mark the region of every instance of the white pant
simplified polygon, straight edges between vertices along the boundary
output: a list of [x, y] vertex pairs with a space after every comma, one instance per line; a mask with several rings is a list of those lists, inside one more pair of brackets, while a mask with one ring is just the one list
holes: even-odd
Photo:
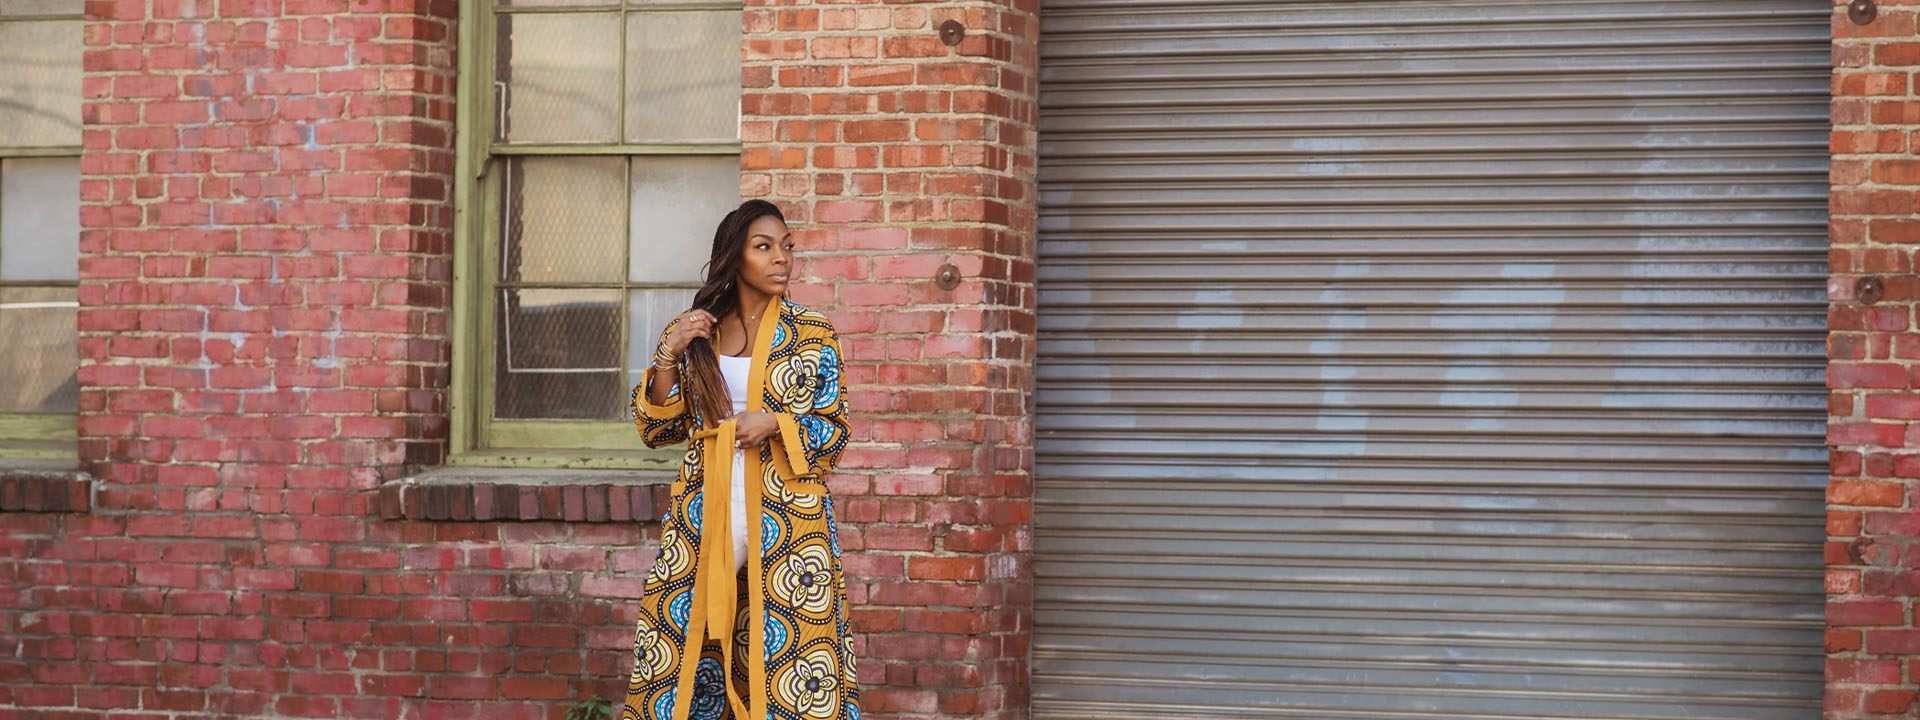
[[744, 567], [747, 559], [747, 538], [748, 528], [746, 517], [744, 451], [736, 449], [733, 453], [733, 465], [731, 477], [730, 498], [731, 502], [730, 521], [736, 571]]

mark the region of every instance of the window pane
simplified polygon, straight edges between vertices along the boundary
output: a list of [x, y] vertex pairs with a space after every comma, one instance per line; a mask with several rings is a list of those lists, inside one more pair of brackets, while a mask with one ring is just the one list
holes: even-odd
[[650, 365], [662, 331], [670, 320], [690, 307], [695, 290], [691, 289], [653, 289], [632, 291], [629, 305], [630, 329], [629, 353], [628, 388], [640, 383], [643, 371]]
[[502, 289], [499, 294], [496, 359], [495, 418], [618, 419], [628, 398], [620, 383], [623, 377], [620, 355], [622, 291], [591, 289]]
[[54, 147], [81, 144], [80, 124], [83, 20], [68, 21], [33, 21], [0, 23], [0, 68], [5, 68], [6, 80], [0, 83], [0, 146], [21, 147]]
[[726, 214], [739, 205], [739, 155], [720, 155], [716, 156], [635, 156], [632, 161], [630, 255], [629, 279], [635, 282], [704, 282], [702, 268], [709, 259], [716, 227]]
[[0, 355], [0, 412], [77, 413], [77, 290], [71, 287], [0, 287], [0, 337], [8, 338]]
[[13, 158], [0, 161], [0, 281], [42, 280], [77, 281], [79, 222], [79, 159], [68, 158]]
[[504, 107], [504, 124], [496, 133], [515, 143], [580, 142], [613, 142], [617, 140], [619, 67], [619, 18], [615, 13], [500, 14], [498, 18], [496, 80], [506, 86], [502, 97], [496, 98]]
[[502, 184], [504, 216], [502, 225], [501, 278], [511, 282], [620, 282], [624, 251], [626, 199], [622, 187], [628, 171], [626, 157], [543, 157], [510, 159]]
[[742, 12], [735, 10], [723, 11], [641, 12], [629, 14], [626, 104], [626, 141], [636, 143], [690, 141], [737, 141], [741, 103], [741, 72]]

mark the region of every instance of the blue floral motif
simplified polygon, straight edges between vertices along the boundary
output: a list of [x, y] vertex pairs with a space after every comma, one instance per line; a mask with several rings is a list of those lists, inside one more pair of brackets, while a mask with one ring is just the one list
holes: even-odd
[[659, 696], [655, 701], [653, 707], [653, 714], [659, 718], [668, 718], [672, 717], [677, 691], [675, 688], [669, 688], [666, 692]]
[[797, 423], [805, 433], [805, 445], [810, 450], [815, 450], [827, 447], [832, 441], [834, 433], [834, 428], [826, 419], [816, 415], [807, 414], [798, 416]]
[[761, 522], [762, 526], [762, 555], [768, 554], [777, 546], [780, 534], [779, 524], [776, 518], [770, 513], [763, 511]]
[[776, 656], [786, 645], [790, 632], [785, 623], [772, 613], [767, 613], [765, 617], [765, 625], [764, 630], [766, 650], [766, 655], [770, 658]]
[[704, 489], [695, 492], [693, 496], [689, 501], [687, 514], [696, 534], [700, 532], [703, 520], [703, 511]]
[[851, 699], [847, 699], [843, 704], [845, 709], [844, 715], [847, 720], [859, 720], [860, 716], [860, 710], [858, 705]]
[[841, 549], [838, 541], [837, 530], [833, 518], [834, 518], [832, 500], [832, 496], [828, 494], [825, 498], [825, 508], [824, 513], [828, 527], [828, 533], [832, 555], [837, 558], [841, 556]]
[[818, 375], [820, 382], [820, 387], [816, 392], [813, 405], [813, 409], [820, 410], [832, 407], [837, 400], [840, 386], [841, 361], [832, 346], [824, 346], [819, 361]]
[[776, 321], [775, 325], [776, 331], [773, 341], [773, 347], [778, 348], [784, 344], [787, 336], [784, 324]]
[[695, 693], [689, 715], [692, 720], [716, 720], [722, 716], [726, 709], [726, 695], [725, 680], [722, 674], [719, 661], [711, 657], [702, 657], [696, 668], [694, 685]]
[[680, 631], [684, 632], [688, 625], [692, 600], [692, 592], [688, 590], [683, 590], [668, 603], [668, 617]]

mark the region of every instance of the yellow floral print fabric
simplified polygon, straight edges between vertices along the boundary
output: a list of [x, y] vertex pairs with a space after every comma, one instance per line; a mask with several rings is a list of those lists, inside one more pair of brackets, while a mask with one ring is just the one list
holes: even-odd
[[749, 507], [749, 527], [758, 529], [759, 543], [749, 541], [747, 565], [736, 576], [736, 588], [716, 588], [737, 597], [723, 634], [711, 632], [713, 599], [699, 570], [731, 540], [704, 543], [706, 454], [701, 437], [702, 419], [675, 386], [664, 405], [653, 405], [645, 390], [653, 378], [650, 367], [633, 390], [631, 406], [642, 441], [650, 447], [688, 444], [663, 522], [659, 554], [644, 583], [623, 720], [856, 720], [861, 716], [853, 646], [848, 630], [846, 588], [830, 496], [821, 480], [836, 464], [847, 442], [846, 401], [839, 343], [831, 324], [821, 313], [776, 297], [765, 315], [773, 325], [757, 333], [752, 408], [781, 415], [780, 433], [749, 456], [748, 471], [759, 508]]

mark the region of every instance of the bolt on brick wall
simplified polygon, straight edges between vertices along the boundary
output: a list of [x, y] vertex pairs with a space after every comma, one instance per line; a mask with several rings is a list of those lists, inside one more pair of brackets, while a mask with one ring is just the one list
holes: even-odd
[[1915, 94], [1916, 66], [1920, 66], [1920, 38], [1916, 38], [1916, 4], [1910, 1], [1880, 1], [1876, 18], [1864, 26], [1849, 19], [1845, 0], [1835, 0], [1833, 31], [1834, 74], [1832, 90], [1829, 360], [1831, 473], [1827, 517], [1827, 720], [1915, 717], [1915, 687], [1920, 685], [1920, 498], [1920, 423], [1920, 328], [1915, 327], [1915, 250], [1920, 247], [1920, 163], [1912, 155], [1920, 145], [1920, 100]]
[[[865, 711], [882, 717], [1025, 717], [1031, 613], [1031, 371], [1034, 354], [1034, 273], [1037, 2], [750, 2], [745, 14], [742, 195], [771, 199], [787, 211], [804, 254], [794, 300], [819, 308], [835, 321], [847, 358], [854, 443], [830, 485], [840, 504]], [[963, 24], [964, 36], [955, 47], [942, 43], [939, 26], [950, 19]], [[944, 290], [935, 278], [947, 264], [960, 274], [959, 284]]]

